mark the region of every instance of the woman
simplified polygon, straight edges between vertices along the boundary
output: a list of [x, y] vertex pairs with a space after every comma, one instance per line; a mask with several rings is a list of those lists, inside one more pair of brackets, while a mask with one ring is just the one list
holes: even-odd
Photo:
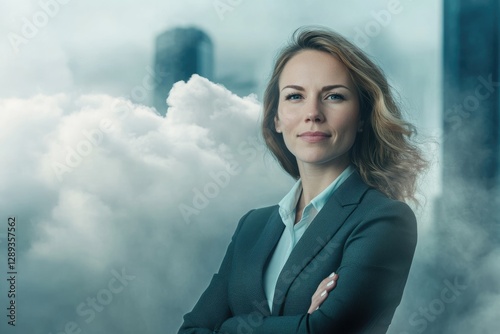
[[184, 316], [181, 333], [385, 333], [401, 298], [415, 250], [417, 235], [415, 215], [402, 200], [413, 199], [417, 174], [426, 166], [420, 152], [409, 140], [415, 129], [403, 120], [382, 71], [358, 48], [336, 33], [323, 29], [301, 29], [294, 34], [292, 43], [279, 54], [264, 96], [264, 115], [262, 129], [266, 144], [285, 170], [298, 181], [278, 205], [252, 210], [241, 218], [220, 268], [192, 311]]

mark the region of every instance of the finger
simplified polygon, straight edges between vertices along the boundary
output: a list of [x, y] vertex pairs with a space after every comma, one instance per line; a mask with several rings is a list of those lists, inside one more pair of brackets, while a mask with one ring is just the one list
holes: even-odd
[[313, 296], [313, 298], [321, 300], [324, 300], [330, 291], [331, 291], [335, 288], [336, 284], [336, 279], [330, 278], [327, 279], [329, 280], [326, 280], [320, 284], [320, 285]]
[[337, 273], [332, 273], [320, 283], [317, 289], [311, 298], [311, 304], [308, 313], [312, 313], [318, 309], [328, 296], [329, 292], [335, 288], [338, 277]]
[[323, 281], [325, 281], [336, 280], [334, 281], [338, 280], [339, 275], [334, 272], [333, 272]]
[[312, 299], [317, 299], [321, 298], [324, 291], [330, 292], [331, 290], [335, 288], [336, 284], [336, 277], [328, 277], [328, 278], [322, 281], [315, 292], [312, 297]]
[[329, 293], [324, 290], [323, 289], [323, 293], [318, 295], [314, 296], [309, 307], [309, 311], [308, 309], [307, 313], [312, 313], [318, 309], [320, 309], [319, 308], [328, 294]]
[[324, 289], [314, 294], [312, 300], [312, 304], [315, 304], [316, 306], [320, 306], [328, 296], [329, 294], [329, 290], [325, 289]]
[[309, 309], [308, 313], [311, 313], [318, 309], [327, 297], [328, 295], [328, 291], [324, 290], [322, 292], [317, 295], [314, 296], [312, 300], [311, 305]]
[[327, 289], [325, 290], [331, 291], [336, 285], [336, 283], [338, 279], [338, 275], [334, 273], [333, 274], [323, 280], [318, 287], [317, 292], [320, 291], [321, 294], [321, 291]]
[[329, 291], [328, 292], [334, 289], [336, 285], [337, 281], [333, 279], [331, 279], [325, 286], [325, 290]]
[[323, 280], [320, 284], [320, 285], [324, 284], [325, 285], [329, 283], [329, 282], [333, 280], [336, 281], [338, 278], [338, 273], [337, 275], [334, 271], [333, 273], [329, 275], [329, 276], [324, 279]]

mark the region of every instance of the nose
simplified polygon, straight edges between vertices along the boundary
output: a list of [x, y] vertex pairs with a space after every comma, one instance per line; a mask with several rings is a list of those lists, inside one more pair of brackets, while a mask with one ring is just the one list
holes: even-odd
[[305, 121], [307, 122], [320, 123], [324, 121], [325, 119], [324, 115], [321, 109], [320, 102], [316, 100], [310, 100], [310, 102], [308, 106], [306, 112], [307, 112]]

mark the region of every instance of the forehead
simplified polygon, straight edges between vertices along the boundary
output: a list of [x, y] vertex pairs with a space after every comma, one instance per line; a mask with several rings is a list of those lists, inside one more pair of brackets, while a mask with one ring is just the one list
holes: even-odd
[[315, 50], [304, 50], [293, 56], [285, 65], [279, 79], [279, 87], [290, 84], [299, 85], [305, 85], [318, 84], [323, 85], [342, 84], [348, 86], [353, 86], [354, 84], [347, 68], [338, 57], [327, 52]]

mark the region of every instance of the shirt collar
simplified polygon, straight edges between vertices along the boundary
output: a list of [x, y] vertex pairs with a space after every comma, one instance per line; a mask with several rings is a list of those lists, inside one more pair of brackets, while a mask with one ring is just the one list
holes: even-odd
[[[354, 165], [349, 165], [332, 183], [313, 199], [311, 201], [304, 209], [305, 211], [311, 204], [318, 213], [321, 210], [333, 193], [355, 170]], [[301, 178], [299, 179], [279, 203], [279, 213], [284, 223], [290, 216], [295, 214], [296, 206], [302, 190]]]

